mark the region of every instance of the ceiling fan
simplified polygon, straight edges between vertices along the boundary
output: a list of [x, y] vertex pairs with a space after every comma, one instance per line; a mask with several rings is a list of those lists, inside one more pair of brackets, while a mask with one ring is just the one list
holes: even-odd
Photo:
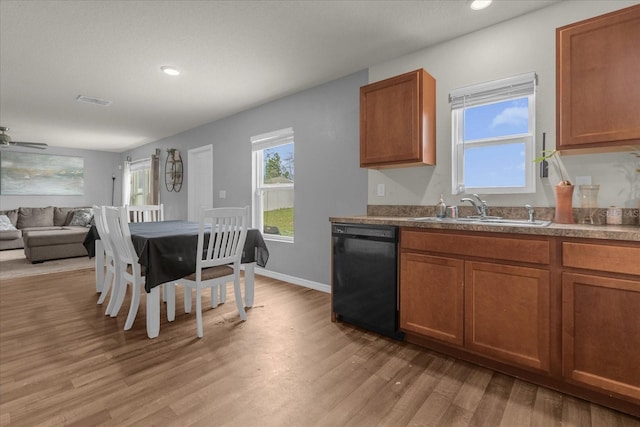
[[48, 145], [45, 143], [23, 142], [12, 141], [11, 137], [5, 133], [10, 128], [6, 127], [0, 126], [0, 147], [5, 147], [16, 146], [30, 148], [41, 149], [45, 149]]

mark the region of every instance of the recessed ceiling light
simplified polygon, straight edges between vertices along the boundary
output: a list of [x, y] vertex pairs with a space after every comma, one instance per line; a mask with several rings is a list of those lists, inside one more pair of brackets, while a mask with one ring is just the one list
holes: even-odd
[[162, 66], [161, 69], [165, 74], [172, 76], [176, 76], [180, 74], [180, 71], [177, 69], [173, 67], [167, 66]]
[[487, 8], [492, 2], [492, 0], [473, 0], [470, 5], [470, 8], [474, 10], [481, 10]]

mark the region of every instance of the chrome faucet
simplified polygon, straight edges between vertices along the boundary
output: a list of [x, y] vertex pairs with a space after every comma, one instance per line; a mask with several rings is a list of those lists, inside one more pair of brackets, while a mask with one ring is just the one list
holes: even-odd
[[525, 204], [525, 208], [527, 209], [528, 215], [528, 222], [532, 223], [535, 222], [535, 212], [533, 207], [529, 204]]
[[472, 204], [472, 205], [475, 209], [478, 215], [482, 218], [486, 218], [487, 216], [487, 212], [488, 208], [487, 203], [486, 201], [481, 199], [479, 195], [474, 193], [475, 194], [471, 194], [480, 202], [480, 205], [474, 200], [470, 198], [463, 198], [459, 201], [464, 202], [468, 202]]

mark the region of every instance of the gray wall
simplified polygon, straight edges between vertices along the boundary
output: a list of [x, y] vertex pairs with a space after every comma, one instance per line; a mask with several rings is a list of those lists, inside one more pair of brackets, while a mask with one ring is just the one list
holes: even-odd
[[[331, 82], [260, 106], [144, 146], [123, 154], [123, 158], [129, 155], [133, 160], [148, 157], [158, 148], [162, 149], [161, 166], [163, 170], [167, 148], [173, 147], [181, 150], [185, 169], [185, 184], [179, 193], [169, 193], [162, 187], [161, 201], [165, 206], [165, 219], [187, 219], [187, 150], [209, 144], [213, 144], [214, 162], [214, 206], [238, 206], [251, 205], [251, 154], [250, 137], [291, 126], [295, 133], [295, 243], [268, 241], [270, 255], [267, 270], [324, 285], [330, 285], [330, 216], [366, 214], [367, 200], [367, 171], [359, 168], [359, 87], [368, 82], [368, 71], [362, 71]], [[226, 190], [226, 199], [219, 199], [219, 190]]]
[[121, 189], [121, 172], [118, 168], [121, 154], [108, 152], [50, 147], [44, 150], [38, 150], [19, 148], [10, 148], [6, 150], [45, 154], [82, 157], [84, 161], [84, 194], [76, 196], [46, 196], [40, 195], [34, 196], [0, 195], [0, 209], [5, 210], [21, 207], [41, 207], [50, 206], [69, 207], [111, 204], [112, 184], [113, 184], [112, 175], [116, 175], [114, 201], [119, 204]]
[[[444, 193], [448, 204], [458, 204], [460, 196], [453, 196], [451, 190], [451, 118], [448, 94], [452, 89], [533, 71], [538, 75], [537, 98], [536, 102], [537, 152], [541, 150], [542, 133], [546, 132], [547, 148], [554, 148], [556, 140], [555, 109], [556, 96], [555, 77], [555, 28], [635, 4], [637, 1], [613, 1], [563, 1], [548, 7], [412, 54], [370, 67], [370, 81], [373, 82], [418, 68], [424, 68], [436, 78], [437, 86], [436, 102], [437, 106], [437, 166], [423, 167], [369, 171], [368, 202], [373, 205], [382, 204], [436, 205], [440, 194]], [[574, 184], [577, 176], [591, 176], [593, 184], [600, 184], [599, 207], [613, 206], [636, 208], [640, 196], [640, 174], [631, 172], [637, 165], [635, 158], [628, 153], [561, 156]], [[537, 178], [537, 190], [535, 194], [521, 195], [487, 195], [490, 206], [521, 206], [527, 202], [537, 206], [555, 206], [553, 187], [560, 179], [550, 166], [550, 179]], [[383, 197], [376, 196], [377, 184], [385, 184], [388, 194]], [[574, 191], [574, 206], [579, 206], [578, 191]]]

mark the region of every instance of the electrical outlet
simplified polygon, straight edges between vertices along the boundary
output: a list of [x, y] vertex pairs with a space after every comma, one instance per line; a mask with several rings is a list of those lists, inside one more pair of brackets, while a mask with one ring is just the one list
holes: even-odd
[[377, 185], [377, 196], [382, 197], [386, 196], [385, 195], [385, 184], [382, 183]]
[[225, 199], [226, 197], [226, 190], [220, 190], [219, 193], [219, 198], [221, 199]]

